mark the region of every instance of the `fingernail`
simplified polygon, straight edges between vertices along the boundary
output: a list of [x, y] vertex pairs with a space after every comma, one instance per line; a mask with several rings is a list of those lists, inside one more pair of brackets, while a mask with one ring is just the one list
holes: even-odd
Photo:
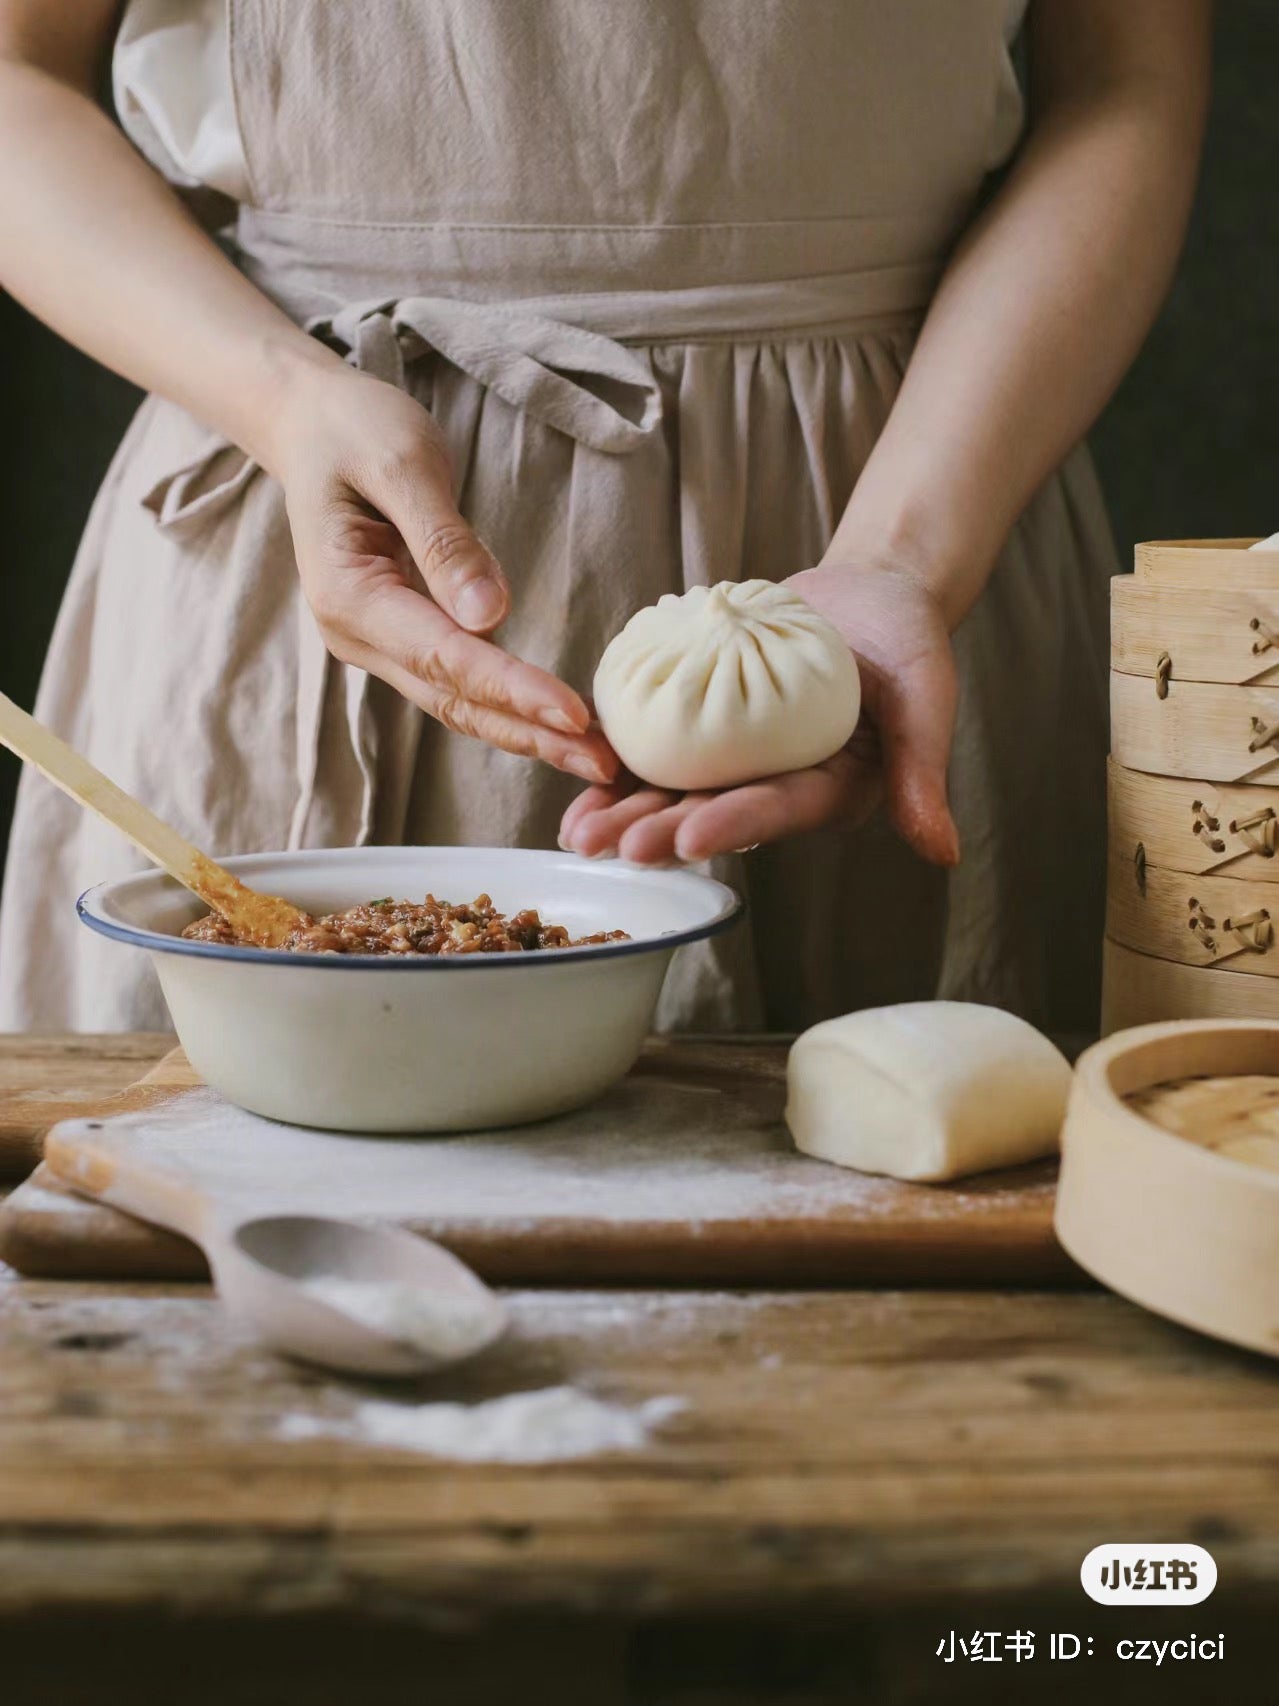
[[607, 861], [616, 859], [618, 855], [615, 850], [606, 849], [587, 856], [593, 861]]
[[456, 611], [459, 619], [465, 627], [473, 629], [490, 628], [500, 620], [505, 608], [505, 601], [497, 583], [489, 577], [480, 577], [469, 581], [459, 591], [456, 601]]
[[575, 721], [565, 712], [557, 708], [551, 707], [539, 711], [537, 719], [541, 725], [558, 732], [575, 735], [583, 732], [580, 723]]
[[564, 759], [564, 768], [589, 783], [602, 785], [606, 779], [598, 763], [586, 756], [570, 755]]
[[575, 850], [567, 839], [561, 834], [557, 836], [557, 845], [559, 849], [567, 853], [571, 853]]

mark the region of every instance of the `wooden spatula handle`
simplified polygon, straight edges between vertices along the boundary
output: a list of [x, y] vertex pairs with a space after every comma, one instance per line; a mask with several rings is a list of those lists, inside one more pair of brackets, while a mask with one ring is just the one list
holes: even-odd
[[149, 858], [185, 886], [195, 889], [194, 879], [203, 855], [185, 838], [125, 792], [62, 739], [0, 693], [0, 742], [33, 766], [70, 797], [116, 827]]
[[79, 804], [91, 810], [123, 833], [143, 854], [229, 920], [244, 938], [263, 947], [279, 947], [303, 921], [298, 909], [285, 900], [251, 890], [93, 766], [87, 759], [5, 696], [0, 693], [0, 742], [33, 766]]

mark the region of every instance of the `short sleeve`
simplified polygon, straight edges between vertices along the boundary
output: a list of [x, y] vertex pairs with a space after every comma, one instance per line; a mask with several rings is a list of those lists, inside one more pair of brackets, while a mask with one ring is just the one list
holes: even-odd
[[248, 199], [248, 174], [233, 97], [230, 66], [228, 0], [129, 0], [117, 36], [113, 59], [113, 90], [119, 119], [134, 145], [174, 184], [187, 189], [204, 186], [240, 202]]

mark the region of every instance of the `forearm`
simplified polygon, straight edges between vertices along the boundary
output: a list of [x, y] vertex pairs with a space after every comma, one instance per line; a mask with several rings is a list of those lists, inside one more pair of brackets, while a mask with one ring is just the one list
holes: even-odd
[[957, 251], [931, 308], [896, 405], [837, 532], [830, 555], [844, 563], [868, 558], [898, 563], [925, 578], [953, 628], [977, 597], [1013, 524], [1040, 483], [1086, 432], [1145, 338], [1171, 278], [1192, 200], [1202, 129], [1206, 75], [1187, 54], [1183, 65], [1154, 72], [1139, 65], [1109, 76], [1088, 65], [1050, 96], [1005, 187]]
[[64, 337], [141, 386], [171, 397], [272, 468], [276, 458], [275, 428], [284, 404], [319, 367], [337, 365], [338, 358], [305, 335], [243, 277], [192, 220], [170, 188], [147, 166], [85, 93], [34, 65], [0, 55], [0, 157], [22, 165], [0, 174], [0, 284]]

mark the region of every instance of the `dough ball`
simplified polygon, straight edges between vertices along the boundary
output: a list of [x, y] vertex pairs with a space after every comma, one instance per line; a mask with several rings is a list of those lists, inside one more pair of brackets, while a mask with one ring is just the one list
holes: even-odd
[[670, 594], [636, 614], [606, 648], [593, 681], [597, 713], [607, 738], [630, 771], [652, 785], [678, 791], [718, 789], [816, 764], [836, 753], [853, 734], [860, 708], [860, 683], [854, 655], [833, 626], [799, 596], [764, 579], [694, 588], [682, 596]]
[[797, 1038], [789, 1057], [786, 1119], [797, 1147], [812, 1156], [869, 1173], [884, 1174], [907, 1180], [947, 1180], [1056, 1153], [1072, 1076], [1067, 1060], [1051, 1042], [1022, 1019], [985, 1005], [934, 1001], [870, 1009], [820, 1023]]

